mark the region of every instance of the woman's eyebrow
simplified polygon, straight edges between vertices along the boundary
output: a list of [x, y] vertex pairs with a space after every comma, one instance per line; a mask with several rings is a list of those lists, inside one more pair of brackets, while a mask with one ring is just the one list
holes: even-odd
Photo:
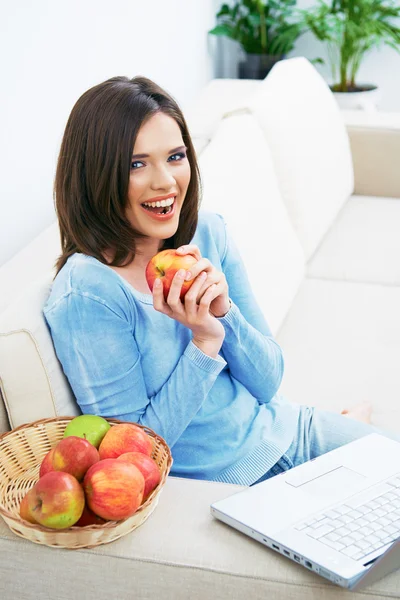
[[[174, 148], [172, 149], [167, 153], [170, 154], [180, 151], [187, 150], [187, 148], [185, 145]], [[143, 153], [141, 154], [136, 154], [132, 155], [132, 159], [135, 158], [147, 158], [150, 156], [147, 154], [143, 154]]]

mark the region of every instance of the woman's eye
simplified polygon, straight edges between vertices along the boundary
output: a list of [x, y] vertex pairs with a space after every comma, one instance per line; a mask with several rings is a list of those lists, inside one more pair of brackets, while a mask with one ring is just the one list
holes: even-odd
[[[178, 152], [180, 153], [175, 154], [170, 157], [172, 159], [174, 157], [178, 157], [178, 160], [181, 160], [186, 157], [186, 153], [182, 152]], [[174, 162], [177, 160], [172, 161]]]
[[[169, 162], [172, 158], [172, 162], [178, 162], [183, 159], [186, 158], [186, 153], [182, 152], [180, 152], [170, 156], [168, 160]], [[140, 161], [135, 161], [131, 163], [131, 169], [134, 170], [141, 168], [136, 165], [143, 165], [144, 163]]]

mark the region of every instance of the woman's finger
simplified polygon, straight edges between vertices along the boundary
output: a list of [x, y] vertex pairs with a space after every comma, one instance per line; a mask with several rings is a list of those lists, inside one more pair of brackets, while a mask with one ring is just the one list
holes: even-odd
[[210, 304], [217, 294], [216, 284], [212, 284], [206, 291], [200, 301], [198, 312], [198, 317], [201, 319], [205, 318], [209, 314], [209, 310]]
[[165, 302], [164, 298], [163, 283], [161, 279], [157, 278], [154, 282], [152, 291], [153, 295], [153, 307], [158, 311], [168, 315], [169, 316], [172, 312], [169, 306]]
[[186, 272], [184, 269], [179, 269], [176, 273], [173, 279], [171, 284], [166, 301], [167, 305], [177, 313], [182, 313], [183, 309], [183, 305], [180, 299], [180, 295]]
[[202, 271], [196, 278], [189, 289], [186, 293], [184, 300], [185, 310], [193, 315], [197, 312], [197, 300], [199, 297], [199, 292], [207, 278], [207, 273]]
[[206, 271], [209, 273], [213, 271], [213, 270], [217, 271], [216, 270], [211, 263], [207, 258], [201, 258], [198, 262], [191, 266], [189, 271], [187, 273], [186, 279], [193, 279], [197, 277], [201, 272]]
[[192, 254], [199, 260], [202, 258], [201, 253], [197, 245], [191, 244], [187, 244], [189, 245], [184, 245], [179, 247], [176, 251], [178, 254], [183, 255], [188, 254]]

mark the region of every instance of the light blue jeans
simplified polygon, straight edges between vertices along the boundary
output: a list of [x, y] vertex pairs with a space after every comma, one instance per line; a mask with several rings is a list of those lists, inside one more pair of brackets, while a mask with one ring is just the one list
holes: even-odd
[[364, 423], [338, 413], [318, 409], [313, 407], [301, 406], [300, 410], [297, 433], [292, 443], [287, 451], [274, 466], [255, 483], [260, 482], [312, 459], [341, 446], [374, 432], [382, 434], [400, 442], [400, 434], [379, 429], [369, 424]]

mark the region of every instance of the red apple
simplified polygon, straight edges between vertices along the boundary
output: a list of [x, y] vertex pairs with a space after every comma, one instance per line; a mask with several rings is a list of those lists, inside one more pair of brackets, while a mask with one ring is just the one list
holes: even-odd
[[145, 482], [142, 474], [137, 467], [124, 461], [110, 458], [102, 460], [90, 467], [84, 478], [83, 485], [88, 507], [97, 515], [107, 520], [120, 520], [132, 516], [142, 503]]
[[145, 433], [143, 429], [132, 423], [123, 423], [114, 425], [110, 428], [104, 437], [100, 445], [99, 450], [100, 459], [112, 458], [116, 458], [124, 453], [131, 452], [140, 452], [149, 456], [152, 454], [152, 445], [151, 438]]
[[31, 523], [37, 523], [37, 522], [31, 513], [30, 509], [30, 505], [34, 502], [32, 498], [35, 492], [31, 488], [23, 498], [20, 504], [20, 509], [19, 511], [21, 518]]
[[89, 509], [87, 505], [85, 505], [83, 512], [80, 518], [75, 525], [76, 526], [82, 527], [90, 525], [100, 525], [106, 523], [106, 521], [94, 513]]
[[144, 500], [159, 483], [161, 479], [161, 472], [156, 462], [151, 457], [139, 452], [129, 452], [119, 456], [117, 460], [123, 460], [136, 466], [140, 470], [144, 477], [145, 481], [144, 496], [143, 494]]
[[[172, 282], [177, 271], [181, 269], [190, 270], [193, 265], [198, 262], [197, 258], [192, 254], [180, 255], [173, 249], [167, 249], [156, 254], [149, 262], [146, 268], [146, 279], [151, 291], [153, 290], [154, 281], [158, 278], [162, 280], [163, 286], [164, 298], [167, 299]], [[184, 282], [181, 289], [180, 298], [182, 300], [194, 281], [195, 280], [191, 279]]]
[[28, 514], [38, 523], [44, 526], [55, 529], [62, 529], [70, 527], [78, 521], [82, 514], [85, 504], [85, 499], [83, 489], [75, 477], [71, 474], [59, 471], [52, 471], [41, 477], [27, 495]]
[[61, 471], [69, 473], [81, 481], [89, 467], [100, 460], [99, 453], [97, 449], [88, 441], [78, 436], [70, 436], [60, 440], [54, 448], [47, 454], [43, 460], [40, 468], [39, 475], [41, 477], [48, 472], [55, 471]]
[[54, 448], [47, 453], [42, 462], [40, 467], [39, 474], [39, 478], [46, 474], [46, 473], [50, 472], [54, 470], [53, 467], [52, 461], [54, 453]]

